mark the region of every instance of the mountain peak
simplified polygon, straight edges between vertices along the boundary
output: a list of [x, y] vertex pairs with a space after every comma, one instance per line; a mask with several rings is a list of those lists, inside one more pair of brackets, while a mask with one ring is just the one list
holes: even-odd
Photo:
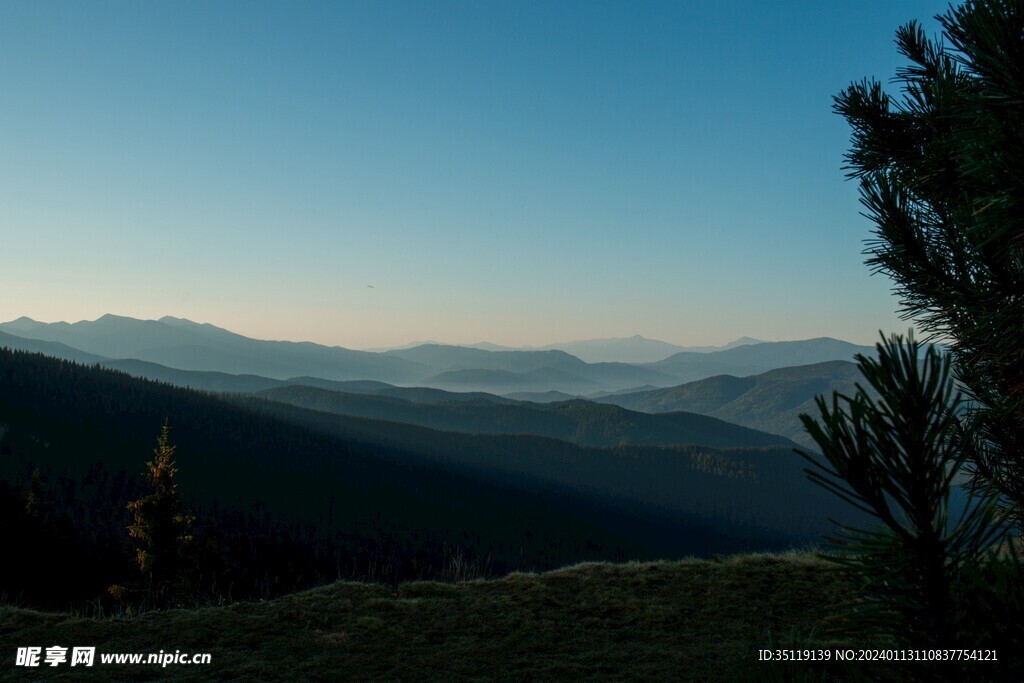
[[7, 329], [15, 330], [27, 331], [45, 324], [34, 320], [26, 316], [21, 316], [21, 317], [3, 324]]
[[770, 343], [763, 340], [746, 336], [743, 336], [726, 344], [719, 349], [722, 350], [726, 350], [742, 346], [747, 346], [766, 343]]
[[182, 326], [200, 326], [204, 324], [198, 323], [189, 319], [167, 315], [166, 315], [158, 319], [158, 322], [169, 324], [176, 324]]
[[156, 322], [181, 330], [208, 335], [213, 334], [224, 336], [227, 335], [236, 338], [242, 336], [235, 333], [209, 323], [201, 323], [185, 318], [177, 317], [168, 315], [161, 318]]
[[140, 322], [139, 320], [131, 317], [118, 315], [110, 313], [106, 313], [98, 318], [93, 322], [99, 323], [104, 322], [104, 323], [115, 322], [121, 323], [128, 322], [133, 323]]

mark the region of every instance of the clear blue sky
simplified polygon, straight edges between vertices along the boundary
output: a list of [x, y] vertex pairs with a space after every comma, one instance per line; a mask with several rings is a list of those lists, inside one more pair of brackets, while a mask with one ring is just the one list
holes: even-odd
[[896, 26], [912, 18], [930, 20], [946, 3], [925, 1], [629, 2], [48, 2], [8, 0], [0, 5], [0, 293], [0, 321], [24, 315], [46, 321], [91, 319], [108, 312], [152, 319], [168, 314], [214, 323], [252, 336], [316, 341], [358, 348], [430, 339], [456, 343], [540, 344], [579, 338], [641, 334], [683, 344], [722, 343], [743, 334], [771, 340], [827, 336], [872, 343], [879, 329], [904, 330], [887, 278], [869, 275], [861, 253], [871, 225], [859, 215], [856, 188], [839, 169], [849, 136], [845, 122], [830, 112], [831, 96], [851, 81], [870, 75], [887, 81], [902, 63], [892, 43]]

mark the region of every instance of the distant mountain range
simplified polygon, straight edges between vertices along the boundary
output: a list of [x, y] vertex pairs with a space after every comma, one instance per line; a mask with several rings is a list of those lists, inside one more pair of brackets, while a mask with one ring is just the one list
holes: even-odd
[[542, 347], [542, 349], [560, 349], [572, 354], [587, 362], [616, 362], [637, 363], [656, 362], [678, 352], [687, 352], [704, 353], [727, 350], [739, 346], [761, 343], [762, 341], [745, 336], [722, 346], [703, 346], [685, 347], [636, 335], [628, 338], [610, 338], [574, 341]]
[[[564, 350], [493, 350], [431, 343], [383, 352], [367, 352], [303, 342], [256, 340], [213, 326], [170, 316], [153, 321], [106, 315], [94, 321], [42, 323], [24, 317], [0, 325], [0, 345], [113, 368], [141, 376], [205, 390], [247, 392], [296, 383], [295, 378], [325, 382], [376, 382], [405, 387], [425, 387], [454, 392], [478, 392], [544, 400], [562, 400], [573, 397], [597, 397], [670, 387], [718, 375], [748, 376], [779, 368], [838, 360], [851, 361], [856, 353], [873, 353], [873, 348], [828, 338], [780, 342], [759, 342], [745, 337], [720, 350], [680, 351], [653, 363], [588, 362]], [[640, 337], [626, 338], [567, 343], [580, 349], [644, 349], [663, 351], [673, 346]], [[349, 391], [345, 387], [323, 386], [332, 390]], [[183, 376], [182, 371], [207, 374]]]
[[853, 361], [855, 354], [875, 355], [874, 346], [862, 346], [839, 340], [825, 337], [806, 340], [762, 343], [740, 346], [717, 352], [708, 353], [680, 352], [660, 361], [641, 366], [677, 377], [685, 381], [692, 381], [722, 374], [727, 374], [741, 377], [762, 373], [772, 369], [813, 364], [836, 360]]
[[[830, 339], [748, 345], [719, 352], [682, 352], [653, 365], [669, 372], [652, 371], [650, 366], [609, 363], [588, 364], [564, 352], [488, 351], [431, 344], [376, 355], [418, 367], [426, 386], [398, 386], [375, 379], [334, 380], [308, 375], [280, 378], [206, 370], [185, 370], [138, 359], [110, 359], [57, 342], [23, 338], [0, 331], [0, 345], [108, 368], [178, 386], [223, 393], [255, 393], [303, 407], [356, 416], [399, 421], [444, 430], [489, 433], [535, 433], [586, 445], [643, 444], [693, 443], [717, 447], [749, 446], [755, 442], [726, 436], [729, 427], [739, 426], [782, 437], [806, 448], [815, 448], [798, 418], [801, 413], [816, 414], [815, 397], [836, 391], [851, 393], [860, 376], [854, 363], [844, 360], [788, 366], [745, 376], [721, 374], [679, 384], [667, 373], [699, 375], [720, 368], [754, 369], [777, 363], [864, 352], [870, 349]], [[583, 421], [616, 423], [600, 438], [567, 427], [565, 417], [555, 419], [544, 404], [562, 404], [587, 394], [593, 402], [615, 405], [633, 412], [625, 422], [619, 415], [601, 415], [594, 403], [574, 401], [578, 413], [584, 405], [595, 406]], [[678, 411], [723, 420], [718, 429], [722, 434], [712, 437], [714, 429], [688, 433], [642, 422], [637, 413], [673, 413]], [[0, 329], [39, 330], [23, 320], [0, 325]], [[609, 391], [594, 388], [619, 383], [641, 389]], [[673, 382], [674, 386], [652, 386], [652, 376], [658, 383]], [[424, 411], [422, 405], [447, 406]], [[474, 404], [470, 407], [455, 408], [456, 403]], [[781, 442], [764, 441], [762, 445], [777, 445]], [[301, 391], [301, 386], [323, 391]]]
[[[614, 362], [625, 363], [642, 363], [653, 362], [664, 359], [673, 354], [683, 351], [704, 353], [725, 350], [739, 346], [761, 343], [763, 341], [747, 337], [743, 337], [722, 346], [697, 346], [687, 347], [637, 335], [627, 338], [605, 338], [573, 341], [537, 347], [531, 346], [513, 347], [484, 342], [462, 346], [487, 351], [564, 351], [588, 363]], [[434, 341], [420, 341], [396, 347], [369, 350], [383, 352], [409, 349], [424, 345], [441, 345]]]
[[389, 382], [403, 383], [431, 374], [429, 370], [400, 358], [387, 358], [379, 354], [302, 342], [254, 340], [214, 326], [168, 316], [157, 320], [142, 320], [106, 314], [95, 321], [43, 323], [24, 318], [0, 325], [0, 331], [25, 338], [59, 343], [109, 359], [137, 359], [180, 369], [258, 375], [270, 378], [283, 379], [299, 375], [309, 375], [336, 380], [373, 379]]
[[382, 355], [399, 358], [436, 370], [436, 374], [423, 378], [419, 382], [425, 385], [455, 391], [480, 391], [497, 394], [556, 391], [575, 396], [587, 395], [614, 387], [625, 388], [643, 385], [668, 386], [678, 381], [674, 376], [651, 368], [625, 363], [588, 363], [563, 351], [489, 351], [466, 347], [427, 344], [409, 349], [389, 351]]

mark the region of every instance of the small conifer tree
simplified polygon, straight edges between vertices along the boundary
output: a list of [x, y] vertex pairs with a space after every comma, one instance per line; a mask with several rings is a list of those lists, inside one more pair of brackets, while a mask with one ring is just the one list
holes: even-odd
[[146, 463], [147, 470], [143, 475], [153, 491], [148, 495], [127, 504], [128, 509], [133, 515], [133, 521], [128, 527], [129, 534], [136, 542], [136, 560], [150, 595], [158, 602], [168, 599], [173, 593], [177, 581], [180, 577], [185, 550], [193, 539], [189, 532], [195, 517], [184, 511], [174, 478], [177, 471], [174, 459], [174, 448], [169, 441], [169, 426], [165, 421], [153, 452], [155, 457]]
[[876, 526], [869, 528], [843, 528], [835, 541], [841, 554], [830, 557], [847, 568], [862, 591], [852, 602], [851, 625], [862, 633], [886, 634], [911, 647], [927, 647], [942, 643], [973, 643], [979, 647], [994, 646], [1002, 629], [1017, 630], [991, 612], [976, 609], [993, 590], [1004, 607], [1023, 599], [1019, 587], [1009, 590], [978, 579], [983, 574], [1019, 577], [1017, 558], [1000, 556], [1008, 531], [994, 498], [972, 498], [962, 512], [954, 512], [950, 503], [951, 488], [967, 462], [985, 443], [966, 430], [962, 417], [963, 398], [956, 392], [949, 371], [950, 357], [929, 346], [921, 357], [921, 344], [895, 336], [877, 345], [878, 359], [857, 355], [859, 368], [871, 391], [859, 384], [853, 396], [833, 394], [831, 405], [819, 396], [816, 400], [821, 417], [800, 416], [825, 459], [798, 450], [811, 463], [810, 478], [874, 519]]
[[42, 477], [39, 468], [37, 467], [32, 470], [29, 488], [26, 498], [25, 511], [31, 517], [37, 519], [45, 519], [49, 512], [42, 481]]

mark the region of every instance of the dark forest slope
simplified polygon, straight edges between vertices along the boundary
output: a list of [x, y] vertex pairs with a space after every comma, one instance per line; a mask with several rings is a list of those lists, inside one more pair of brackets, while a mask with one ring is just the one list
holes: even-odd
[[[61, 586], [68, 600], [122, 579], [131, 569], [124, 504], [140, 494], [139, 476], [163, 421], [169, 420], [178, 458], [180, 489], [198, 514], [199, 569], [213, 592], [230, 586], [235, 595], [275, 594], [344, 575], [396, 579], [435, 575], [456, 551], [493, 574], [516, 568], [548, 568], [579, 560], [668, 557], [786, 546], [817, 537], [836, 506], [804, 480], [801, 463], [786, 449], [720, 451], [698, 448], [625, 447], [596, 450], [542, 437], [451, 434], [408, 425], [342, 417], [240, 396], [230, 400], [37, 355], [0, 350], [0, 503], [18, 519], [33, 468], [39, 468], [47, 506], [47, 534], [65, 541], [46, 544], [47, 557], [3, 567], [7, 591], [36, 583]], [[75, 565], [78, 572], [59, 581], [39, 569]], [[24, 544], [42, 538], [25, 530]]]

